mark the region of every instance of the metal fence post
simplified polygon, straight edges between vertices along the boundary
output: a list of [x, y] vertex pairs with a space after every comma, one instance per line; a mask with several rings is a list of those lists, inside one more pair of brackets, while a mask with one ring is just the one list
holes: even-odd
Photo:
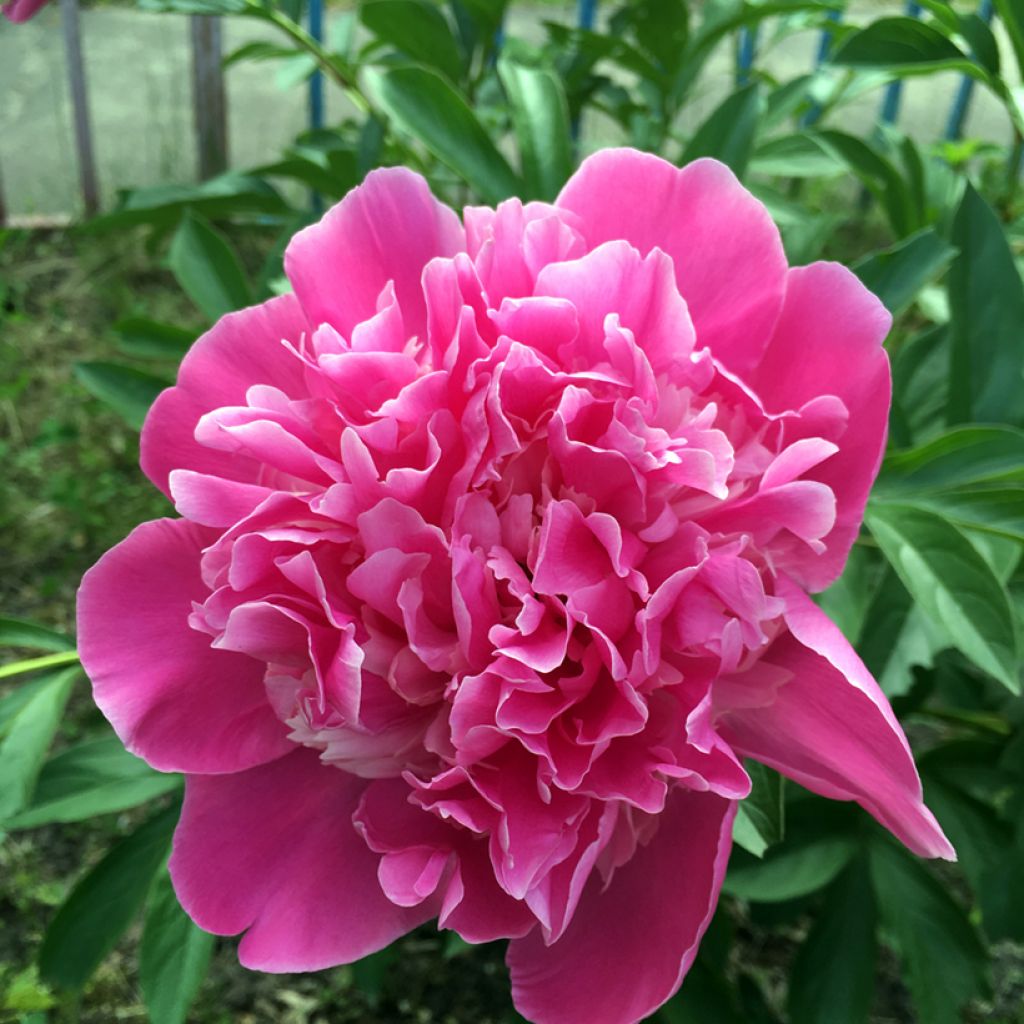
[[84, 65], [81, 44], [81, 33], [78, 0], [60, 0], [60, 9], [69, 80], [80, 185], [84, 209], [87, 216], [95, 214], [99, 207], [99, 194], [92, 139]]
[[226, 170], [228, 159], [225, 91], [221, 65], [222, 45], [221, 22], [218, 16], [190, 15], [192, 55], [193, 103], [199, 176], [203, 181]]
[[[309, 78], [309, 112], [310, 128], [314, 130], [322, 129], [324, 122], [324, 80], [322, 72], [318, 67]], [[319, 43], [323, 41], [323, 0], [309, 0], [308, 7], [308, 25], [310, 36]]]

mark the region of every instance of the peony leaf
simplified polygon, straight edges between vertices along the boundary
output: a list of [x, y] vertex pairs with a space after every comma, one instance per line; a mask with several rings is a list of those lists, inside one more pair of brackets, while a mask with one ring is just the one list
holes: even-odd
[[91, 393], [112, 408], [132, 427], [140, 429], [150, 406], [160, 392], [170, 385], [168, 381], [130, 366], [104, 361], [74, 363], [74, 373], [81, 384]]
[[108, 953], [112, 950], [143, 904], [154, 876], [164, 862], [181, 808], [176, 801], [157, 813], [115, 846], [77, 883], [48, 926], [39, 955], [40, 972], [44, 980], [58, 988], [81, 989]]
[[756, 82], [731, 93], [700, 126], [685, 147], [680, 163], [684, 165], [700, 157], [713, 157], [727, 164], [739, 178], [743, 178], [750, 160], [764, 102]]
[[122, 318], [113, 325], [118, 335], [118, 347], [127, 354], [138, 358], [177, 361], [183, 357], [195, 339], [196, 332], [142, 317], [133, 317]]
[[206, 974], [215, 941], [214, 936], [199, 929], [180, 907], [167, 871], [163, 870], [155, 879], [146, 908], [139, 954], [139, 982], [151, 1024], [184, 1024], [190, 1007]]
[[956, 526], [930, 510], [876, 499], [869, 503], [865, 522], [907, 590], [933, 622], [946, 633], [952, 646], [1015, 693], [1021, 691], [1018, 672], [1019, 652], [1014, 611], [1004, 585], [980, 553]]
[[934, 229], [927, 228], [889, 248], [877, 252], [853, 265], [852, 269], [869, 289], [877, 295], [895, 316], [909, 307], [923, 287], [942, 273], [957, 253]]
[[733, 839], [739, 845], [757, 857], [763, 856], [765, 849], [783, 840], [785, 811], [784, 798], [784, 778], [773, 770], [757, 762], [748, 760], [745, 765], [752, 782], [751, 794], [741, 802], [734, 823]]
[[458, 174], [486, 201], [495, 203], [522, 191], [522, 183], [496, 148], [487, 133], [461, 95], [436, 73], [424, 67], [409, 66], [384, 69], [373, 69], [366, 72], [371, 87], [380, 104], [401, 130], [419, 140], [432, 154]]
[[29, 621], [10, 618], [0, 618], [0, 647], [17, 647], [34, 648], [56, 652], [70, 651], [74, 649], [74, 642], [66, 635]]
[[854, 838], [842, 835], [826, 836], [802, 843], [785, 843], [777, 847], [761, 861], [743, 862], [737, 860], [732, 863], [722, 890], [735, 896], [756, 902], [782, 902], [814, 892], [830, 882], [846, 865], [860, 848]]
[[445, 17], [437, 7], [422, 0], [364, 0], [359, 9], [359, 17], [365, 27], [379, 39], [393, 47], [412, 60], [437, 70], [453, 83], [457, 83], [462, 75], [463, 61], [457, 42]]
[[831, 59], [832, 63], [849, 67], [898, 69], [905, 73], [926, 73], [933, 70], [951, 68], [977, 73], [981, 70], [944, 34], [931, 24], [909, 17], [886, 17], [877, 20], [846, 37]]
[[252, 294], [237, 256], [225, 238], [198, 214], [187, 210], [172, 240], [168, 257], [168, 264], [182, 288], [204, 314], [213, 322], [225, 314], [252, 304]]

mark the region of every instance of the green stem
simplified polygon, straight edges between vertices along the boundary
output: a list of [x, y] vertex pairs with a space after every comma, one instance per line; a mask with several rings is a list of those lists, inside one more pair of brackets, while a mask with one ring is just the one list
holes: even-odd
[[0, 666], [0, 678], [6, 678], [42, 669], [68, 665], [78, 662], [79, 658], [77, 651], [68, 651], [24, 660]]
[[1014, 139], [1007, 166], [1007, 207], [1012, 212], [1016, 199], [1019, 186], [1022, 158], [1024, 158], [1024, 137], [1019, 128], [1014, 128]]

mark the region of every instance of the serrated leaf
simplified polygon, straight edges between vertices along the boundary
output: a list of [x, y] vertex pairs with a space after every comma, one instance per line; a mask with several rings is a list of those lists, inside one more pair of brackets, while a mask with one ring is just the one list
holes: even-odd
[[142, 937], [139, 950], [139, 981], [150, 1024], [185, 1024], [188, 1013], [207, 971], [215, 940], [214, 936], [199, 929], [179, 905], [168, 873], [165, 869], [156, 877], [146, 905]]
[[177, 801], [157, 813], [115, 846], [77, 883], [48, 926], [39, 953], [40, 973], [44, 980], [60, 989], [82, 989], [98, 966], [115, 946], [141, 908], [154, 877], [166, 858], [180, 808]]
[[252, 304], [252, 294], [237, 256], [225, 238], [204, 219], [193, 211], [186, 211], [172, 240], [168, 257], [168, 264], [182, 288], [198, 307], [212, 322], [225, 314]]
[[170, 381], [125, 365], [103, 361], [74, 363], [73, 371], [76, 377], [87, 390], [114, 410], [133, 428], [140, 429], [151, 405], [161, 391], [170, 385]]
[[989, 565], [957, 527], [932, 511], [876, 499], [869, 503], [865, 521], [902, 582], [926, 614], [948, 637], [951, 645], [1014, 692], [1019, 692], [1019, 652], [1014, 614], [1007, 591]]

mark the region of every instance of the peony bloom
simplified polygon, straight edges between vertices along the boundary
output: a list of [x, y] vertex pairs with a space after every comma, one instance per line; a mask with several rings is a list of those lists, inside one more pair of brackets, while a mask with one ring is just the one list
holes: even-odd
[[409, 170], [381, 169], [290, 244], [285, 263], [295, 292], [225, 317], [197, 343], [150, 413], [142, 437], [142, 467], [182, 516], [143, 524], [89, 572], [80, 592], [80, 649], [100, 706], [128, 746], [158, 769], [188, 773], [170, 869], [183, 906], [205, 930], [243, 936], [241, 962], [262, 971], [312, 970], [358, 959], [433, 917], [471, 943], [507, 938], [514, 999], [522, 1015], [541, 1024], [624, 1024], [647, 1016], [678, 988], [714, 911], [729, 852], [734, 810], [751, 785], [740, 758], [757, 758], [821, 795], [858, 802], [920, 856], [954, 855], [927, 808], [906, 740], [883, 695], [841, 633], [808, 598], [842, 571], [883, 451], [891, 389], [883, 343], [891, 318], [850, 272], [832, 263], [789, 269], [771, 218], [723, 165], [704, 159], [682, 169], [633, 150], [606, 150], [587, 160], [554, 203], [466, 209], [463, 223]]
[[0, 7], [0, 11], [11, 23], [20, 23], [30, 20], [49, 0], [10, 0]]

